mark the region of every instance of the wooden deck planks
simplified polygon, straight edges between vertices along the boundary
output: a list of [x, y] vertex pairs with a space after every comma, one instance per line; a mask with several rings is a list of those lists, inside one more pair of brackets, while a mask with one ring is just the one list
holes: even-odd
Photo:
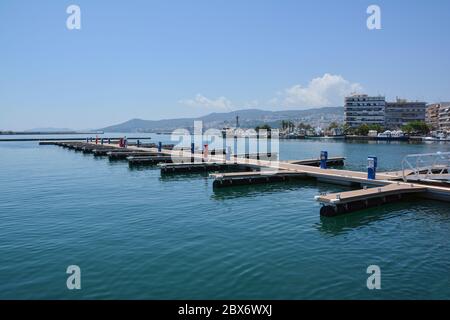
[[316, 196], [315, 199], [320, 202], [330, 204], [341, 204], [374, 198], [385, 197], [385, 196], [406, 194], [424, 192], [428, 189], [425, 187], [412, 184], [401, 183], [397, 184], [393, 183], [385, 186], [357, 190], [331, 194]]

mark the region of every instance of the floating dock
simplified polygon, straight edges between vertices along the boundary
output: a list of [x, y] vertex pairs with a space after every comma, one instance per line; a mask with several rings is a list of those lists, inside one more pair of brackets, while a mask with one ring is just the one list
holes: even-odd
[[398, 182], [395, 184], [390, 184], [381, 187], [367, 188], [351, 191], [316, 196], [315, 199], [325, 205], [321, 209], [320, 214], [323, 216], [334, 216], [384, 204], [399, 201], [410, 195], [418, 193], [423, 193], [427, 191], [426, 187]]
[[110, 151], [106, 153], [106, 154], [110, 160], [125, 160], [129, 158], [130, 157], [152, 157], [161, 156], [162, 154], [157, 152], [153, 152], [133, 151]]
[[303, 173], [299, 172], [295, 172], [287, 170], [279, 170], [277, 171], [266, 171], [238, 172], [224, 174], [222, 173], [216, 174], [211, 174], [210, 177], [214, 178], [213, 187], [227, 187], [239, 185], [258, 184], [277, 182], [283, 182], [295, 179], [303, 179], [307, 176]]
[[157, 156], [150, 156], [146, 157], [140, 156], [131, 156], [127, 158], [128, 162], [130, 166], [143, 166], [152, 165], [150, 166], [156, 165], [162, 163], [174, 163], [172, 162], [181, 163], [186, 163], [191, 162], [191, 157], [181, 157], [165, 155], [159, 155]]
[[256, 160], [260, 160], [277, 161], [278, 159], [278, 153], [251, 153], [247, 154], [235, 154], [231, 155], [232, 158], [251, 159]]
[[[320, 161], [321, 161], [318, 157], [314, 159], [294, 160], [282, 161], [290, 164], [305, 165], [312, 166], [316, 166], [316, 167], [320, 166]], [[345, 157], [331, 157], [326, 159], [327, 166], [342, 166], [344, 165]]]
[[[117, 144], [105, 144], [101, 145], [90, 142], [56, 142], [41, 143], [58, 145], [63, 147], [90, 153], [107, 151], [121, 158], [126, 157], [130, 165], [159, 165], [161, 173], [216, 172], [209, 175], [213, 182], [213, 188], [229, 187], [239, 185], [269, 183], [312, 178], [324, 182], [349, 186], [361, 189], [339, 193], [318, 195], [314, 199], [322, 204], [321, 215], [329, 217], [405, 199], [411, 196], [420, 197], [445, 201], [450, 201], [450, 185], [439, 185], [426, 181], [403, 182], [411, 175], [416, 174], [421, 170], [407, 170], [377, 173], [375, 178], [369, 178], [367, 173], [348, 170], [319, 168], [320, 159], [277, 161], [278, 156], [274, 154], [258, 155], [249, 154], [232, 156], [228, 161], [226, 155], [221, 153], [206, 156], [198, 152], [193, 154], [189, 151], [183, 150], [173, 150], [173, 147], [163, 148], [129, 146], [120, 149]], [[342, 166], [345, 160], [342, 156], [326, 159], [327, 165]], [[237, 172], [228, 172], [217, 173], [217, 171], [239, 171]], [[448, 176], [448, 170], [442, 173]]]
[[194, 162], [190, 161], [187, 163], [162, 163], [158, 165], [160, 168], [162, 174], [185, 173], [193, 173], [217, 171], [247, 171], [252, 168], [249, 166], [243, 166], [239, 164], [230, 163], [212, 162]]
[[[86, 136], [83, 137], [73, 138], [64, 137], [66, 138], [9, 138], [5, 139], [0, 137], [0, 142], [39, 142], [40, 145], [55, 145], [55, 142], [59, 141], [64, 142], [86, 142]], [[131, 137], [127, 139], [130, 141], [133, 140], [141, 140], [143, 141], [152, 139], [149, 137]], [[102, 138], [105, 140], [118, 141], [118, 138]], [[33, 136], [37, 134], [36, 133], [31, 132], [27, 135]], [[55, 135], [54, 133], [49, 133], [45, 135]], [[70, 134], [73, 135], [80, 135], [78, 134]], [[20, 134], [22, 136], [26, 134]], [[62, 134], [55, 134], [60, 135]]]
[[[245, 165], [236, 163], [224, 163], [223, 160], [220, 162], [198, 162], [184, 163], [162, 164], [160, 165], [161, 173], [178, 173], [222, 171], [259, 171], [260, 167], [261, 166], [249, 164]], [[307, 160], [302, 160], [282, 161], [288, 163], [309, 165], [312, 166], [319, 166], [320, 162], [320, 159], [305, 159]], [[327, 160], [327, 165], [332, 166], [339, 166], [344, 164], [344, 157], [335, 157]], [[244, 158], [249, 159], [248, 155], [243, 155]], [[254, 181], [254, 179], [249, 178], [249, 181]], [[262, 159], [266, 155], [261, 155]], [[239, 157], [232, 157], [235, 159]], [[270, 153], [269, 158], [272, 156]], [[231, 175], [230, 177], [236, 178]]]

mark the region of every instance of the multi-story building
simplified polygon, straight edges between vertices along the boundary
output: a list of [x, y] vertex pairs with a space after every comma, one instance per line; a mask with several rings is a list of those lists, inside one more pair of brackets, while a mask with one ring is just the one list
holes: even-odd
[[346, 124], [352, 127], [357, 127], [363, 124], [378, 124], [384, 126], [385, 122], [385, 112], [386, 102], [384, 96], [371, 96], [359, 94], [355, 94], [345, 98], [345, 104], [344, 108], [345, 118], [344, 120]]
[[426, 123], [431, 126], [433, 130], [435, 130], [439, 129], [439, 111], [441, 104], [439, 103], [432, 103], [434, 104], [430, 104], [427, 106], [426, 115]]
[[426, 115], [426, 102], [421, 102], [415, 101], [415, 102], [397, 98], [395, 102], [387, 102], [385, 110], [385, 127], [389, 129], [400, 129], [404, 125], [410, 122], [417, 121], [425, 121]]
[[450, 132], [450, 102], [446, 102], [444, 103], [440, 103], [439, 112], [439, 129], [448, 132]]
[[450, 102], [442, 102], [438, 103], [434, 103], [427, 106], [426, 120], [427, 124], [431, 125], [433, 130], [440, 130], [450, 132]]

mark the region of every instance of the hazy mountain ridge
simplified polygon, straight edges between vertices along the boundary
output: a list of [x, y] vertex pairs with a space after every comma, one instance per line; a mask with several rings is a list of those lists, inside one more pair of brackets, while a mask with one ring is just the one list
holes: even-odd
[[192, 129], [194, 120], [203, 121], [204, 128], [221, 128], [225, 126], [235, 126], [236, 116], [239, 116], [239, 122], [241, 127], [246, 128], [252, 128], [259, 124], [268, 123], [275, 127], [279, 121], [284, 120], [302, 121], [315, 126], [329, 123], [333, 121], [342, 121], [344, 116], [344, 111], [343, 107], [326, 107], [320, 108], [300, 110], [269, 111], [257, 109], [251, 109], [241, 110], [223, 113], [213, 113], [197, 118], [184, 118], [174, 119], [154, 120], [132, 119], [120, 124], [98, 129], [107, 132], [161, 132], [171, 131], [178, 128]]

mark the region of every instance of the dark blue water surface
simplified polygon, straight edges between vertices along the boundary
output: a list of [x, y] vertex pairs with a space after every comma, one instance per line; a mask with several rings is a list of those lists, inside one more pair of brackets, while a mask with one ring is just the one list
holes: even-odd
[[[314, 196], [322, 192], [341, 191], [344, 187], [302, 180], [294, 183], [235, 187], [213, 191], [211, 180], [205, 175], [162, 176], [157, 168], [129, 169], [127, 162], [115, 162], [52, 146], [39, 146], [35, 143], [0, 143], [0, 298], [37, 299], [280, 299], [381, 299], [450, 298], [450, 207], [448, 203], [419, 199], [403, 203], [392, 204], [336, 218], [323, 218], [319, 216], [320, 205], [314, 201]], [[282, 159], [316, 158], [321, 150], [328, 150], [331, 156], [344, 155], [347, 159], [346, 169], [365, 170], [367, 155], [378, 155], [381, 170], [400, 169], [401, 158], [406, 154], [450, 151], [450, 144], [358, 143], [307, 140], [281, 142], [280, 151]], [[66, 268], [70, 265], [81, 266], [82, 290], [70, 292], [66, 286]], [[366, 289], [367, 267], [372, 264], [379, 265], [382, 273], [382, 289], [373, 291]], [[153, 140], [169, 138], [155, 135]]]

